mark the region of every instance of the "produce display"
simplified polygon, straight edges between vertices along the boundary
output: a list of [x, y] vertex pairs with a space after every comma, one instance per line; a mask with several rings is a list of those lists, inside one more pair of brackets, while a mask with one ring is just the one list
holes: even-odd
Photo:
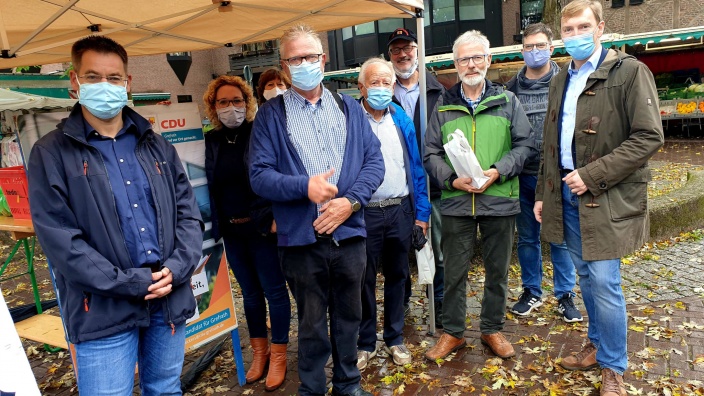
[[677, 104], [677, 112], [680, 114], [688, 114], [693, 113], [696, 109], [697, 111], [697, 102], [695, 101], [684, 101]]

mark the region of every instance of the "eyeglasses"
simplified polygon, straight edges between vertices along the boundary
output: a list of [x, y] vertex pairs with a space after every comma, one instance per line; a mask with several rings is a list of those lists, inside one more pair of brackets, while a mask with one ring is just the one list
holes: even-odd
[[216, 104], [218, 108], [223, 108], [227, 107], [230, 103], [235, 107], [243, 107], [245, 103], [244, 99], [237, 98], [230, 100], [226, 99], [222, 99], [216, 100]]
[[78, 76], [78, 78], [82, 78], [88, 83], [92, 84], [101, 82], [104, 78], [108, 83], [115, 85], [121, 85], [128, 80], [123, 77], [118, 75], [108, 76], [103, 76], [95, 74], [87, 74], [82, 76]]
[[404, 47], [397, 47], [389, 49], [389, 52], [393, 55], [397, 55], [402, 51], [406, 54], [408, 54], [412, 52], [417, 46], [412, 45], [408, 45]]
[[549, 43], [545, 42], [540, 42], [542, 43], [530, 44], [523, 44], [523, 50], [526, 51], [533, 51], [535, 47], [539, 50], [547, 50], [549, 47]]
[[488, 54], [481, 54], [483, 55], [478, 55], [467, 57], [456, 59], [455, 58], [455, 62], [460, 66], [464, 67], [469, 65], [470, 60], [474, 62], [474, 64], [478, 66], [484, 64], [486, 58]]
[[303, 61], [304, 60], [308, 63], [315, 63], [319, 62], [321, 55], [322, 57], [322, 52], [321, 54], [312, 54], [299, 57], [293, 57], [286, 59], [281, 59], [285, 62], [290, 66], [296, 66], [300, 65]]

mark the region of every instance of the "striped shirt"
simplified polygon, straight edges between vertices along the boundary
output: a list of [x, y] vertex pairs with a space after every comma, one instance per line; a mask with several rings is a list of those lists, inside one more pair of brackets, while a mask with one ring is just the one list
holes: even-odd
[[482, 99], [485, 94], [486, 90], [486, 83], [484, 80], [482, 83], [483, 85], [482, 92], [480, 96], [474, 101], [467, 97], [466, 96], [465, 94], [462, 86], [460, 86], [460, 90], [462, 98], [465, 100], [472, 109], [473, 113], [475, 111]]
[[[288, 135], [294, 146], [309, 176], [313, 176], [324, 173], [334, 167], [335, 172], [327, 181], [336, 186], [342, 167], [347, 135], [345, 117], [329, 90], [323, 88], [323, 92], [316, 104], [312, 104], [292, 88], [286, 91], [283, 95], [286, 112]], [[323, 205], [319, 204], [318, 210]]]

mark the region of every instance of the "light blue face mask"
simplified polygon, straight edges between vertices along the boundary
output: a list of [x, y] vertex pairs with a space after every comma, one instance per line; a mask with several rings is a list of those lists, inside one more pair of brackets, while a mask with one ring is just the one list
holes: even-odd
[[116, 117], [127, 103], [127, 95], [126, 86], [120, 85], [114, 85], [107, 82], [103, 82], [91, 84], [79, 84], [79, 103], [85, 107], [91, 114], [100, 119], [106, 120]]
[[537, 69], [545, 65], [550, 59], [551, 51], [548, 49], [544, 50], [523, 51], [524, 60], [527, 66], [532, 69]]
[[320, 62], [312, 63], [305, 61], [297, 66], [288, 66], [291, 74], [292, 85], [304, 91], [310, 91], [316, 88], [321, 82], [323, 78], [323, 73], [320, 67]]
[[367, 96], [366, 101], [373, 109], [378, 110], [382, 110], [386, 109], [390, 105], [393, 95], [392, 91], [386, 88], [376, 87], [372, 88], [367, 88]]
[[566, 50], [572, 57], [574, 59], [579, 61], [588, 59], [594, 52], [596, 45], [593, 36], [595, 32], [586, 33], [570, 37], [563, 38], [563, 42]]

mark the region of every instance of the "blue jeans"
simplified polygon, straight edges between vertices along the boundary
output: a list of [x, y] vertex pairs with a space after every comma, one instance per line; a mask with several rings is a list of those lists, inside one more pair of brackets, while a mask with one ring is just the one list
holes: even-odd
[[268, 302], [271, 321], [271, 342], [277, 344], [288, 344], [291, 312], [289, 295], [279, 261], [276, 239], [270, 236], [262, 236], [252, 229], [252, 235], [224, 236], [223, 240], [229, 264], [242, 290], [244, 310], [250, 338], [267, 338], [266, 315], [266, 306], [265, 297]]
[[602, 368], [610, 368], [621, 375], [627, 368], [627, 323], [625, 299], [622, 292], [620, 270], [620, 259], [586, 261], [582, 259], [582, 245], [579, 216], [579, 197], [571, 192], [567, 184], [563, 182], [562, 187], [563, 219], [565, 240], [578, 274], [580, 287], [589, 319], [588, 336], [590, 340], [597, 348], [596, 360]]
[[151, 300], [156, 301], [152, 307], [149, 327], [140, 328], [135, 327], [107, 337], [75, 344], [75, 354], [79, 394], [103, 396], [107, 395], [132, 396], [134, 385], [135, 364], [138, 363], [141, 394], [145, 396], [158, 395], [182, 395], [180, 377], [183, 365], [185, 350], [185, 324], [176, 325], [173, 335], [171, 326], [165, 323], [160, 300]]
[[376, 334], [377, 316], [376, 283], [378, 265], [381, 264], [384, 277], [383, 336], [385, 343], [389, 347], [403, 344], [404, 308], [403, 309], [404, 286], [409, 274], [408, 256], [414, 222], [413, 209], [409, 198], [405, 198], [400, 205], [385, 207], [367, 207], [364, 211], [367, 233], [366, 248], [367, 262], [364, 280], [362, 286], [362, 317], [357, 345], [359, 350], [371, 352], [375, 350], [377, 338]]
[[[322, 395], [327, 392], [326, 383], [325, 364], [332, 353], [333, 363], [332, 385], [336, 392], [344, 394], [352, 392], [359, 387], [361, 376], [356, 364], [357, 360], [357, 342], [362, 313], [361, 302], [361, 292], [366, 264], [366, 250], [364, 237], [356, 237], [337, 242], [331, 238], [320, 238], [313, 244], [304, 246], [286, 247], [280, 249], [281, 266], [297, 304], [299, 324], [298, 331], [298, 370], [301, 383], [298, 396]], [[328, 331], [328, 313], [330, 318], [330, 326]]]
[[[519, 175], [520, 191], [520, 201], [521, 211], [516, 220], [518, 233], [517, 254], [521, 270], [522, 287], [529, 289], [530, 293], [538, 297], [542, 296], [542, 289], [543, 265], [540, 238], [540, 232], [541, 224], [536, 221], [533, 209], [535, 202], [535, 193], [537, 182], [537, 176], [529, 175]], [[573, 289], [575, 285], [575, 269], [565, 243], [559, 244], [550, 243], [550, 254], [554, 269], [553, 274], [554, 295], [559, 298], [567, 294], [574, 296]]]

